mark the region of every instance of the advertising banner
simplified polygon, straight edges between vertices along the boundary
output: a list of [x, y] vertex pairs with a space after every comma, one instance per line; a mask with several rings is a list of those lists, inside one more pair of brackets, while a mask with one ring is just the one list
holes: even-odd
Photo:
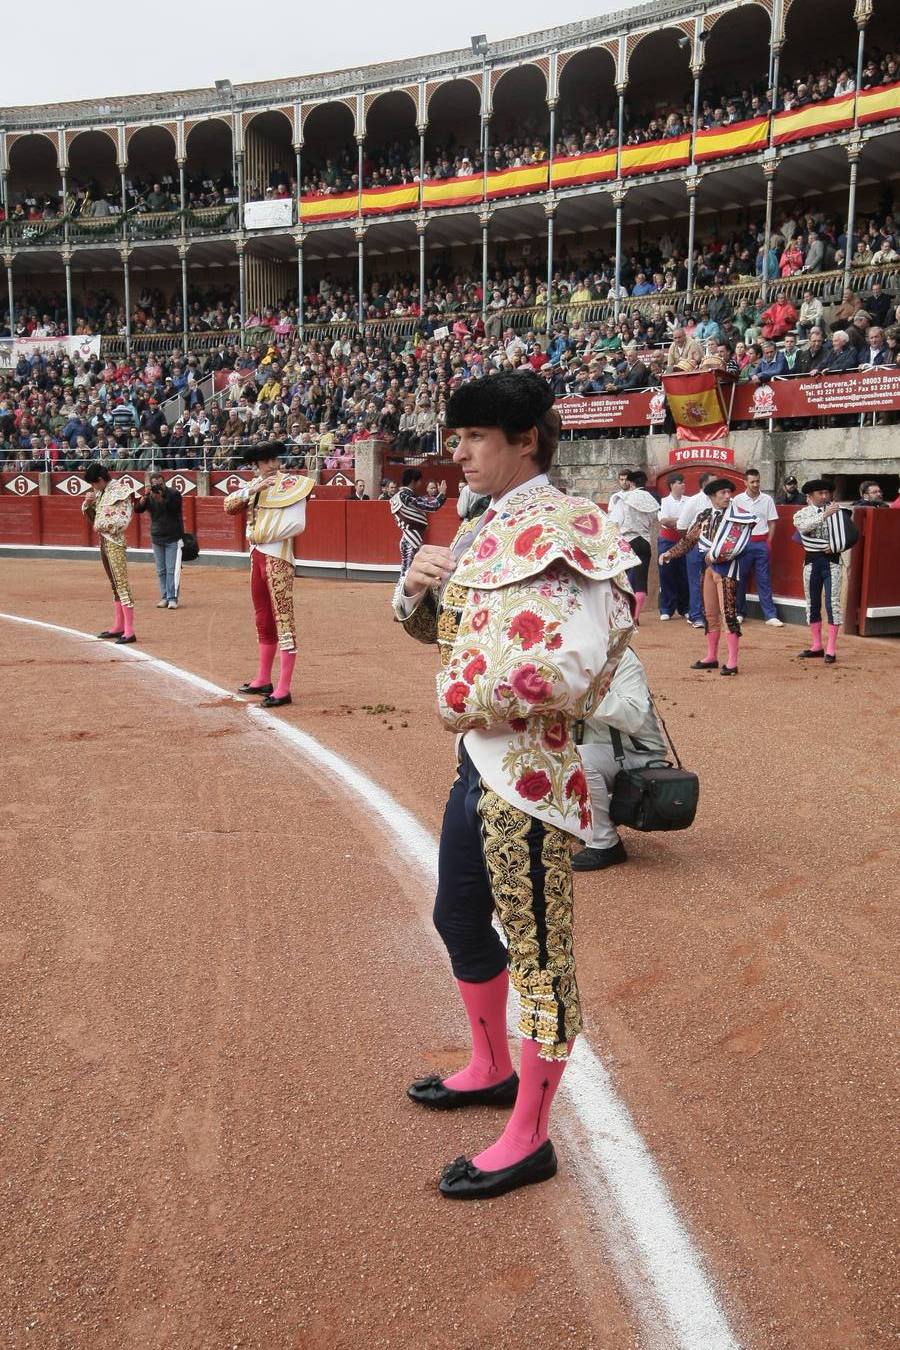
[[13, 370], [21, 356], [31, 357], [37, 353], [45, 358], [62, 357], [86, 361], [100, 356], [101, 340], [99, 336], [57, 337], [33, 337], [26, 339], [0, 339], [0, 370]]
[[666, 415], [665, 396], [661, 389], [650, 388], [625, 394], [590, 395], [585, 397], [569, 396], [557, 400], [554, 406], [561, 416], [563, 430], [576, 429], [645, 428], [663, 424]]
[[255, 229], [279, 227], [290, 227], [293, 222], [293, 203], [291, 198], [276, 198], [244, 203], [244, 225], [246, 229]]
[[900, 369], [889, 367], [876, 367], [869, 370], [817, 376], [802, 376], [756, 384], [740, 384], [736, 387], [731, 416], [733, 421], [778, 418], [808, 418], [832, 415], [900, 411]]

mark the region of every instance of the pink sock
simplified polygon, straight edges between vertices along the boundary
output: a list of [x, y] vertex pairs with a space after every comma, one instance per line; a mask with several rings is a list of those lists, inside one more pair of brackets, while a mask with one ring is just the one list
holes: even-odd
[[707, 633], [707, 653], [705, 659], [709, 662], [716, 662], [720, 635], [719, 630], [712, 630]]
[[836, 655], [836, 651], [838, 632], [838, 626], [833, 624], [828, 624], [828, 638], [826, 650], [826, 654], [832, 656]]
[[127, 637], [133, 636], [134, 632], [134, 606], [122, 605], [122, 609], [124, 626], [124, 636]]
[[291, 691], [291, 683], [293, 672], [298, 653], [282, 651], [280, 656], [279, 677], [278, 683], [273, 692], [273, 698], [285, 698]]
[[257, 674], [253, 681], [254, 685], [259, 686], [271, 683], [272, 669], [277, 648], [277, 643], [259, 643], [259, 665]]
[[510, 1077], [513, 1071], [509, 1050], [506, 1026], [506, 1015], [509, 979], [505, 968], [499, 975], [487, 981], [477, 983], [458, 980], [457, 985], [466, 1009], [471, 1031], [472, 1049], [470, 1061], [467, 1067], [443, 1080], [447, 1086], [458, 1091], [470, 1091], [494, 1085]]
[[123, 632], [124, 626], [123, 606], [120, 602], [116, 601], [114, 605], [114, 619], [112, 631], [120, 633]]
[[[566, 1060], [549, 1061], [538, 1058], [539, 1044], [530, 1038], [521, 1041], [520, 1083], [514, 1108], [504, 1131], [495, 1144], [471, 1160], [483, 1171], [493, 1171], [510, 1166], [534, 1153], [548, 1138], [548, 1121], [551, 1105], [566, 1065]], [[570, 1053], [574, 1041], [569, 1043]]]
[[738, 664], [739, 635], [728, 632], [726, 636], [728, 659], [727, 663], [730, 668], [736, 668]]
[[635, 592], [634, 620], [637, 625], [643, 608], [646, 602], [647, 596], [646, 592]]
[[810, 623], [811, 643], [811, 650], [816, 651], [821, 650], [823, 646], [822, 633], [822, 621]]

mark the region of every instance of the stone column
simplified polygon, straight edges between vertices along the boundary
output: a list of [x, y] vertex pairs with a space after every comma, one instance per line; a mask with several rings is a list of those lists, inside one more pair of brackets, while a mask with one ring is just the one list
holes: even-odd
[[843, 287], [849, 288], [854, 249], [854, 241], [856, 218], [856, 197], [859, 160], [862, 152], [862, 139], [858, 137], [845, 148], [850, 166], [850, 172], [846, 234], [846, 244], [843, 274]]
[[358, 296], [358, 326], [360, 335], [364, 334], [365, 322], [365, 311], [363, 295], [364, 283], [364, 242], [366, 231], [365, 226], [360, 222], [354, 229], [354, 236], [357, 242], [357, 274]]
[[419, 264], [419, 284], [420, 312], [424, 315], [425, 307], [426, 240], [427, 218], [421, 210], [416, 219], [416, 228], [418, 240]]
[[768, 265], [768, 253], [773, 227], [774, 187], [778, 166], [778, 159], [774, 158], [762, 165], [766, 181], [765, 237], [763, 247], [764, 253], [761, 283], [761, 300], [767, 303], [769, 290]]
[[687, 263], [686, 304], [690, 306], [692, 299], [694, 275], [694, 258], [695, 248], [697, 196], [700, 186], [700, 179], [685, 179], [685, 186], [688, 194], [689, 208], [688, 253]]
[[614, 318], [618, 321], [620, 306], [619, 289], [621, 284], [623, 207], [627, 192], [620, 182], [612, 194], [616, 214], [615, 237]]
[[126, 244], [119, 249], [123, 270], [124, 294], [124, 303], [126, 319], [126, 331], [125, 335], [126, 349], [126, 355], [131, 356], [131, 308], [130, 285], [130, 268], [129, 264], [130, 250]]
[[188, 285], [187, 262], [189, 248], [187, 244], [183, 243], [178, 245], [178, 252], [180, 261], [182, 289], [182, 306], [183, 312], [182, 327], [183, 343], [185, 355], [187, 355], [188, 343]]
[[380, 494], [385, 442], [373, 439], [357, 442], [355, 448], [355, 477], [364, 479], [365, 490], [374, 501]]
[[298, 290], [298, 336], [303, 340], [305, 329], [305, 304], [304, 295], [305, 291], [304, 274], [304, 247], [305, 233], [300, 229], [294, 236], [297, 248]]
[[74, 325], [71, 261], [72, 251], [68, 245], [63, 245], [62, 256], [64, 265], [67, 319], [67, 329], [69, 336], [73, 335]]

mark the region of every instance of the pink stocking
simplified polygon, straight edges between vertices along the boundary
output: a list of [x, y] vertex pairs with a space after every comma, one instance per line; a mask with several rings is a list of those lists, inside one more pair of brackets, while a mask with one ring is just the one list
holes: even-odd
[[707, 653], [705, 658], [707, 662], [716, 662], [720, 635], [720, 631], [718, 630], [710, 630], [707, 634]]
[[265, 643], [259, 642], [259, 665], [257, 674], [253, 681], [253, 685], [260, 686], [270, 683], [274, 659], [277, 649], [277, 643]]
[[282, 650], [280, 656], [279, 681], [273, 692], [273, 698], [283, 698], [290, 694], [292, 676], [297, 657], [297, 652], [287, 652]]
[[114, 608], [114, 620], [112, 630], [117, 633], [122, 633], [124, 630], [124, 621], [123, 606], [119, 601], [115, 601]]
[[640, 615], [647, 599], [647, 593], [637, 591], [635, 594], [634, 619], [636, 625], [639, 621]]
[[130, 637], [134, 635], [134, 606], [122, 605], [122, 609], [124, 626], [124, 637]]
[[734, 669], [738, 666], [739, 635], [729, 632], [726, 636], [728, 659], [728, 667]]
[[826, 654], [832, 656], [836, 655], [836, 651], [838, 632], [838, 625], [828, 623], [828, 638], [826, 650]]
[[513, 1071], [507, 1038], [506, 1015], [509, 979], [505, 968], [499, 975], [487, 981], [475, 983], [458, 980], [457, 984], [466, 1010], [471, 1030], [472, 1050], [470, 1061], [467, 1067], [444, 1080], [446, 1086], [458, 1091], [471, 1091], [491, 1086], [509, 1078]]
[[822, 630], [822, 621], [812, 622], [809, 624], [811, 636], [811, 650], [815, 651], [819, 651], [823, 649]]
[[[520, 1082], [516, 1102], [506, 1127], [497, 1142], [472, 1160], [477, 1167], [484, 1171], [493, 1171], [508, 1167], [534, 1153], [548, 1138], [548, 1119], [552, 1102], [565, 1068], [566, 1060], [546, 1061], [538, 1057], [538, 1043], [530, 1039], [522, 1039], [521, 1047]], [[574, 1041], [568, 1044], [570, 1052]]]

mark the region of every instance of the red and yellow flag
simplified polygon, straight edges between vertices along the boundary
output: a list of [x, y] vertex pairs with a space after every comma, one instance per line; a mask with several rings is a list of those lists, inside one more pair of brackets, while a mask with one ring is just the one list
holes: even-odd
[[728, 434], [728, 421], [720, 384], [715, 371], [702, 371], [694, 373], [676, 373], [664, 375], [663, 380], [667, 401], [676, 425], [676, 435], [681, 439], [694, 442], [718, 441]]

